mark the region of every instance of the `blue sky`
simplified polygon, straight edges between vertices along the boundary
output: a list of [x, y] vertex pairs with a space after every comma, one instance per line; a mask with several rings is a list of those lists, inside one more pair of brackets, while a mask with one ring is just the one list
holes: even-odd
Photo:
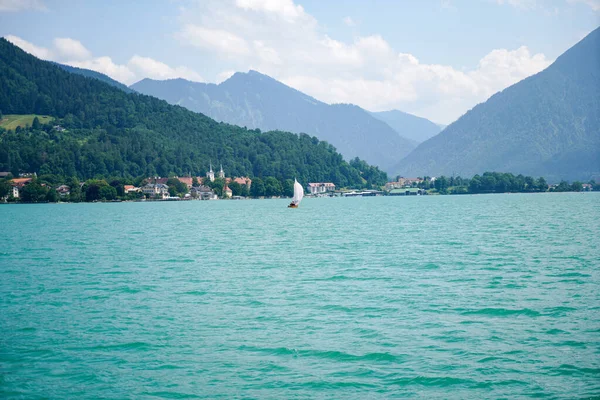
[[496, 92], [545, 68], [563, 52], [600, 25], [600, 0], [427, 0], [421, 1], [347, 0], [343, 2], [316, 0], [198, 0], [130, 1], [0, 0], [0, 34], [38, 57], [97, 70], [127, 84], [144, 78], [165, 79], [180, 77], [199, 81], [220, 82], [236, 71], [258, 70], [326, 102], [353, 103], [374, 111], [396, 108], [447, 124]]

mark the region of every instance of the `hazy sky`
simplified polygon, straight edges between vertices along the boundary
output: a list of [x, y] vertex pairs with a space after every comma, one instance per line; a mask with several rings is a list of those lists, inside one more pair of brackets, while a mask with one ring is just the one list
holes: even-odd
[[194, 0], [132, 1], [0, 0], [0, 34], [36, 56], [102, 72], [128, 85], [146, 77], [161, 79], [181, 77], [197, 81], [220, 82], [236, 71], [258, 70], [319, 99], [331, 103], [353, 103], [373, 111], [399, 109], [447, 124], [497, 91], [545, 68], [563, 52], [600, 24], [600, 0], [329, 0]]

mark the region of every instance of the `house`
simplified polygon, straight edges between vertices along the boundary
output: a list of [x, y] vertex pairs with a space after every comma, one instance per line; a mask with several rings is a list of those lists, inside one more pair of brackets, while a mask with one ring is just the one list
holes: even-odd
[[2, 171], [4, 172], [0, 172], [0, 179], [3, 179], [7, 177], [12, 173], [8, 172]]
[[29, 177], [25, 178], [17, 178], [13, 179], [10, 181], [12, 188], [12, 197], [17, 198], [19, 198], [20, 194], [20, 191], [23, 187], [31, 182], [33, 178]]
[[394, 189], [398, 189], [402, 188], [411, 187], [415, 186], [424, 181], [420, 178], [406, 178], [400, 177], [397, 182], [390, 182], [386, 183], [385, 188], [388, 192]]
[[25, 177], [27, 178], [16, 178], [11, 180], [12, 185], [14, 185], [20, 187], [20, 188], [27, 184], [31, 182], [33, 178], [29, 177]]
[[233, 181], [243, 186], [245, 185], [249, 191], [249, 188], [250, 190], [252, 180], [248, 177], [237, 177], [233, 179]]
[[201, 185], [202, 186], [192, 187], [191, 192], [191, 196], [198, 199], [205, 200], [213, 200], [217, 198], [216, 194], [213, 192], [211, 188], [207, 186]]
[[65, 127], [64, 129], [61, 125], [57, 125], [53, 126], [53, 128], [55, 131], [61, 132], [65, 131]]
[[125, 194], [132, 193], [140, 192], [141, 190], [140, 188], [136, 187], [133, 185], [124, 185], [124, 192]]
[[232, 196], [232, 191], [226, 184], [223, 189], [223, 197], [226, 198], [231, 198]]
[[166, 185], [169, 178], [155, 177], [151, 177], [147, 178], [148, 183], [155, 184], [162, 184]]
[[178, 180], [186, 185], [188, 189], [191, 189], [193, 185], [193, 178], [191, 177], [177, 177]]
[[56, 191], [60, 197], [65, 197], [69, 195], [70, 193], [70, 187], [66, 185], [60, 185], [56, 190]]
[[148, 184], [142, 187], [142, 193], [148, 197], [154, 198], [165, 199], [169, 197], [168, 186], [164, 184], [159, 183], [155, 184]]
[[584, 183], [583, 185], [582, 183], [582, 190], [585, 191], [592, 191], [593, 189], [592, 185], [588, 183]]
[[311, 195], [326, 193], [335, 191], [335, 185], [332, 183], [309, 183], [307, 188]]

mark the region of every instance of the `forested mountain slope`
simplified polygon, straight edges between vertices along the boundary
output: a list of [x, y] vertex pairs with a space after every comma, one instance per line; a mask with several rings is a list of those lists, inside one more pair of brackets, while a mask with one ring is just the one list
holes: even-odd
[[317, 181], [331, 181], [340, 186], [354, 186], [385, 181], [386, 175], [377, 169], [359, 161], [348, 163], [328, 144], [310, 136], [283, 132], [271, 132], [263, 133], [217, 122], [207, 117], [149, 96], [128, 93], [98, 80], [67, 72], [53, 63], [40, 60], [26, 53], [4, 39], [0, 40], [0, 111], [5, 114], [36, 114], [53, 116], [67, 130], [55, 129], [48, 125], [10, 131], [0, 131], [0, 170], [8, 170], [14, 173], [25, 172], [49, 173], [86, 178], [98, 176], [145, 176], [177, 174], [203, 175], [212, 159], [213, 165], [221, 162], [229, 175], [272, 176], [279, 179], [296, 178], [302, 182]]
[[131, 86], [135, 91], [163, 99], [172, 104], [177, 104], [194, 111], [203, 113], [217, 120], [253, 129], [258, 128], [264, 130], [282, 130], [313, 135], [334, 145], [348, 160], [357, 156], [384, 169], [394, 164], [414, 148], [413, 142], [401, 136], [388, 125], [358, 106], [346, 104], [329, 105], [290, 87], [270, 77], [253, 70], [247, 73], [235, 73], [232, 77], [218, 85], [192, 82], [181, 79], [160, 81], [145, 79]]

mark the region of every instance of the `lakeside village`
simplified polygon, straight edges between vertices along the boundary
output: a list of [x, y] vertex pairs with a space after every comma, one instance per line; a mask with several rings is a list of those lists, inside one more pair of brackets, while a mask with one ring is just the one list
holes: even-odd
[[[0, 200], [4, 203], [74, 202], [117, 201], [169, 201], [268, 198], [288, 198], [293, 196], [293, 181], [288, 179], [283, 183], [272, 177], [251, 179], [247, 177], [226, 177], [222, 166], [216, 177], [211, 165], [205, 177], [151, 177], [139, 180], [139, 185], [127, 184], [128, 180], [114, 179], [110, 183], [102, 179], [93, 179], [81, 182], [72, 177], [67, 183], [59, 182], [59, 178], [45, 175], [38, 178], [36, 174], [20, 174], [18, 178], [13, 178], [10, 172], [0, 172]], [[416, 196], [436, 194], [522, 193], [541, 192], [573, 192], [600, 191], [600, 185], [593, 181], [588, 183], [574, 182], [570, 184], [564, 181], [557, 184], [547, 184], [544, 178], [534, 179], [530, 177], [505, 173], [486, 172], [482, 176], [476, 175], [470, 179], [464, 179], [460, 177], [429, 177], [405, 178], [401, 176], [379, 188], [358, 191], [347, 189], [336, 189], [336, 184], [329, 182], [309, 182], [305, 188], [305, 197], [364, 197], [388, 195], [393, 196]]]

